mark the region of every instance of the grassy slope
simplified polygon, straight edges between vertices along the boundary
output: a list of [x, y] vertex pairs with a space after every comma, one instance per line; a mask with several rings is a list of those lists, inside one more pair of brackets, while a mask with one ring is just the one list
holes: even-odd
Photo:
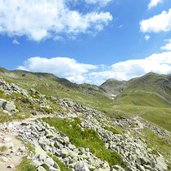
[[142, 77], [134, 79], [131, 80], [126, 83], [126, 89], [117, 97], [116, 102], [120, 104], [130, 104], [144, 106], [166, 107], [170, 107], [171, 105], [171, 83], [167, 78], [166, 76], [150, 73]]
[[[133, 79], [127, 82], [124, 82], [124, 88], [114, 101], [113, 101], [103, 94], [101, 90], [97, 86], [93, 86], [84, 84], [83, 85], [79, 85], [72, 83], [65, 79], [61, 79], [51, 74], [39, 73], [33, 73], [21, 71], [16, 71], [12, 72], [2, 69], [0, 71], [0, 79], [1, 77], [10, 82], [13, 82], [24, 88], [29, 89], [32, 87], [44, 94], [51, 96], [55, 96], [58, 98], [70, 98], [82, 104], [89, 106], [98, 110], [102, 111], [112, 117], [119, 116], [127, 117], [131, 117], [136, 115], [140, 115], [144, 118], [150, 121], [155, 123], [164, 128], [171, 131], [171, 82], [170, 76], [159, 75], [151, 73], [139, 78]], [[117, 85], [117, 89], [119, 89], [120, 81]], [[114, 80], [114, 84], [116, 84], [116, 80]], [[114, 85], [110, 82], [110, 86]], [[104, 83], [102, 87], [105, 87]], [[123, 84], [121, 84], [121, 85], [123, 89]], [[109, 87], [112, 89], [114, 87]]]
[[159, 75], [152, 73], [151, 73], [139, 78], [133, 79], [127, 82], [126, 85], [127, 88], [117, 97], [114, 103], [115, 103], [112, 107], [113, 111], [119, 115], [122, 115], [126, 117], [132, 117], [137, 115], [141, 115], [141, 117], [142, 117], [170, 131], [171, 131], [171, 83], [167, 76]]
[[13, 72], [8, 72], [4, 74], [0, 74], [0, 79], [1, 77], [10, 82], [13, 82], [22, 87], [26, 89], [30, 89], [30, 87], [34, 88], [42, 93], [47, 95], [50, 96], [54, 96], [58, 98], [69, 98], [82, 104], [84, 104], [97, 109], [106, 111], [110, 108], [112, 101], [98, 89], [89, 86], [83, 85], [79, 85], [72, 83], [65, 79], [62, 79], [58, 78], [51, 74], [33, 73], [20, 71], [17, 71]]

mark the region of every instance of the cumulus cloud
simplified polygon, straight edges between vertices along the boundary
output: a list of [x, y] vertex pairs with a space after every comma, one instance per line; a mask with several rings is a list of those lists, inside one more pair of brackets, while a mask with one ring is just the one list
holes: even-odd
[[160, 74], [167, 74], [171, 73], [171, 52], [165, 52], [157, 54], [152, 54], [152, 55], [143, 59], [131, 60], [129, 60], [121, 62], [116, 63], [111, 66], [108, 67], [108, 70], [104, 71], [97, 71], [89, 73], [89, 77], [91, 77], [90, 81], [93, 81], [89, 83], [93, 83], [99, 85], [108, 79], [113, 78], [119, 80], [128, 80], [137, 77], [141, 76], [150, 72], [154, 72]]
[[163, 53], [153, 54], [150, 56], [143, 59], [128, 60], [126, 61], [116, 63], [110, 66], [100, 65], [96, 65], [86, 64], [80, 63], [75, 60], [71, 58], [63, 57], [48, 58], [36, 57], [31, 58], [25, 61], [25, 63], [17, 68], [19, 69], [38, 72], [45, 72], [52, 73], [60, 77], [63, 77], [73, 82], [80, 83], [88, 83], [100, 85], [101, 84], [105, 81], [110, 78], [114, 78], [118, 80], [128, 80], [135, 77], [141, 76], [149, 72], [153, 72], [161, 74], [167, 74], [171, 73], [171, 52], [161, 52]]
[[18, 69], [30, 71], [43, 72], [53, 73], [54, 74], [58, 76], [63, 77], [69, 80], [74, 82], [81, 83], [85, 81], [84, 75], [94, 69], [96, 69], [96, 66], [88, 64], [86, 64], [78, 63], [75, 59], [64, 57], [58, 57], [50, 58], [36, 57], [32, 57], [25, 61], [23, 66], [19, 66]]
[[171, 30], [171, 9], [167, 10], [169, 11], [164, 11], [159, 14], [154, 16], [151, 18], [143, 20], [140, 23], [140, 30], [143, 32], [157, 32], [155, 33], [160, 32], [166, 32]]
[[165, 45], [161, 47], [161, 49], [167, 51], [171, 51], [171, 39], [165, 40], [166, 42], [166, 44]]
[[150, 9], [157, 6], [159, 3], [162, 3], [162, 0], [151, 0], [149, 4], [148, 5], [148, 9]]
[[[121, 79], [126, 80], [130, 79], [134, 77], [140, 76], [149, 72], [153, 72], [163, 74], [167, 74], [171, 72], [171, 60], [170, 55], [171, 57], [171, 52], [165, 52], [157, 54], [152, 54], [152, 55], [148, 57], [143, 59], [131, 60], [126, 61], [115, 64], [112, 67], [112, 71], [116, 72], [118, 73], [117, 77]], [[121, 73], [124, 75], [119, 75]]]
[[76, 35], [80, 33], [95, 32], [102, 30], [112, 19], [112, 15], [108, 12], [100, 12], [94, 11], [83, 14], [75, 10], [71, 10], [65, 0], [42, 0], [36, 1], [28, 0], [0, 0], [0, 34], [6, 34], [10, 36], [26, 36], [30, 39], [37, 41], [48, 38], [55, 37], [59, 36], [63, 34], [72, 35]]

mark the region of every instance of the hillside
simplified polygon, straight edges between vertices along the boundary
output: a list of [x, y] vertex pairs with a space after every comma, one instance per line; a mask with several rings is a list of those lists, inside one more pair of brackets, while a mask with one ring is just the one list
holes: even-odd
[[112, 106], [112, 110], [115, 111], [115, 116], [117, 112], [119, 116], [121, 115], [125, 117], [133, 117], [138, 115], [145, 119], [154, 123], [170, 131], [171, 131], [171, 126], [170, 128], [171, 122], [171, 86], [170, 75], [161, 75], [153, 73], [149, 73], [141, 77], [130, 80], [119, 85], [117, 84], [116, 88], [113, 87], [112, 84], [115, 85], [117, 81], [112, 81], [108, 85], [108, 81], [102, 84], [103, 87], [107, 86], [107, 91], [109, 92], [114, 90], [114, 89], [122, 89], [117, 95], [114, 100], [114, 104]]
[[[30, 88], [30, 86], [35, 89], [48, 96], [54, 96], [57, 98], [69, 98], [82, 104], [85, 104], [91, 106], [89, 107], [94, 107], [100, 110], [102, 106], [106, 111], [108, 107], [109, 108], [110, 104], [112, 101], [103, 93], [98, 88], [96, 89], [92, 88], [92, 84], [90, 89], [90, 85], [78, 85], [69, 81], [65, 79], [56, 77], [52, 74], [44, 73], [33, 73], [24, 71], [20, 71], [18, 70], [16, 71], [9, 71], [1, 72], [0, 78], [2, 78], [10, 82], [16, 83], [27, 90], [31, 89]], [[95, 100], [98, 103], [94, 103]]]
[[[118, 95], [116, 100], [122, 103], [127, 103], [136, 105], [140, 105], [159, 106], [169, 107], [171, 103], [171, 84], [170, 75], [160, 75], [153, 73], [149, 73], [141, 77], [133, 79], [126, 82], [114, 80], [108, 80], [100, 86], [105, 91], [109, 93]], [[148, 101], [144, 101], [146, 96], [148, 96]], [[136, 93], [138, 97], [139, 95], [139, 99], [134, 98], [134, 95], [136, 98]], [[155, 96], [154, 98], [152, 97], [150, 99], [150, 96]], [[159, 103], [157, 103], [157, 98], [159, 101]], [[156, 101], [152, 101], [156, 99]]]
[[[108, 80], [99, 87], [94, 85], [84, 84], [79, 85], [47, 73], [35, 73], [23, 71], [11, 71], [1, 68], [0, 71], [0, 152], [0, 168], [4, 171], [12, 170], [17, 171], [67, 171], [71, 170], [76, 171], [147, 171], [171, 171], [171, 75], [161, 75], [150, 73], [142, 77], [127, 81]], [[113, 99], [112, 94], [116, 95]]]
[[108, 80], [101, 85], [100, 86], [101, 89], [110, 96], [112, 95], [116, 96], [122, 92], [124, 90], [125, 86], [125, 81], [119, 81], [114, 79], [110, 79]]

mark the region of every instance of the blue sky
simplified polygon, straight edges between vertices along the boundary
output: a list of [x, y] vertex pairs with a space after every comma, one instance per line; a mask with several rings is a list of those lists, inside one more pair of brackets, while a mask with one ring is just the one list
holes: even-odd
[[0, 0], [0, 54], [1, 66], [10, 69], [22, 69], [30, 71], [48, 72], [53, 73], [60, 77], [64, 77], [74, 82], [81, 83], [87, 83], [100, 84], [108, 78], [113, 78], [121, 80], [127, 80], [144, 74], [151, 71], [163, 74], [167, 74], [171, 73], [171, 3], [167, 0], [141, 0], [137, 1], [129, 0], [51, 0], [53, 1], [45, 0], [34, 1], [20, 0]]

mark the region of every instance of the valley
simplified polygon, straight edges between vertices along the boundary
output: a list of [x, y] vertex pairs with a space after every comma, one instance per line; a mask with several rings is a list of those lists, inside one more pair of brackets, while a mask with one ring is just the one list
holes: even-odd
[[15, 71], [11, 71], [1, 68], [0, 73], [0, 133], [1, 137], [0, 142], [0, 167], [5, 171], [11, 170], [18, 171], [67, 171], [71, 170], [76, 171], [157, 171], [171, 171], [171, 82], [170, 75], [159, 75], [154, 73], [150, 73], [144, 76], [127, 81], [121, 82], [114, 80], [108, 80], [100, 86], [85, 84], [76, 84], [64, 79], [59, 78], [51, 74], [45, 73], [33, 73], [19, 70]]

